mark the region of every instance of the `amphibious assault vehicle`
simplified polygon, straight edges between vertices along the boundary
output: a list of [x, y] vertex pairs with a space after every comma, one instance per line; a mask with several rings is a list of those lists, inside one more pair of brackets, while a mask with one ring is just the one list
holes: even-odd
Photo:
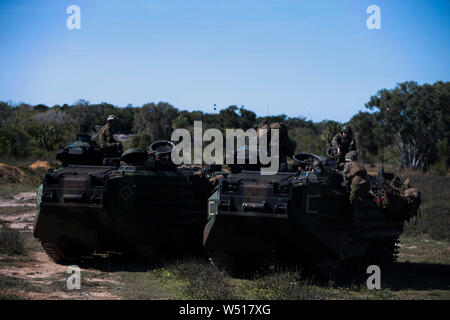
[[[403, 206], [397, 206], [393, 209], [394, 200], [401, 200], [401, 196], [394, 194], [393, 175], [382, 172], [376, 177], [369, 176], [370, 191], [360, 210], [360, 227], [357, 235], [352, 235], [351, 213], [353, 209], [349, 201], [348, 192], [342, 183], [343, 177], [336, 173], [336, 161], [332, 159], [323, 160], [314, 154], [301, 153], [294, 156], [294, 165], [285, 166], [285, 171], [269, 176], [261, 176], [259, 170], [252, 170], [255, 166], [245, 168], [240, 172], [223, 178], [218, 188], [208, 201], [208, 219], [204, 234], [204, 249], [219, 260], [250, 266], [264, 262], [278, 262], [305, 266], [321, 270], [327, 277], [330, 272], [352, 274], [366, 271], [367, 266], [373, 264], [385, 266], [394, 260], [397, 252], [396, 244], [403, 229], [404, 222], [417, 214], [420, 197], [417, 190], [409, 188], [413, 195], [411, 203], [406, 201]], [[386, 196], [391, 195], [391, 205], [386, 205]]]
[[57, 262], [69, 261], [94, 252], [114, 251], [131, 252], [143, 246], [151, 250], [160, 249], [187, 252], [201, 250], [203, 229], [207, 218], [207, 200], [214, 185], [208, 181], [207, 173], [197, 168], [177, 168], [171, 163], [169, 155], [173, 147], [172, 142], [161, 141], [151, 144], [149, 153], [141, 149], [129, 149], [121, 155], [120, 162], [108, 161], [111, 165], [100, 160], [97, 165], [67, 164], [62, 168], [51, 170], [44, 176], [42, 185], [38, 189], [38, 211], [35, 218], [34, 236], [40, 240], [45, 251]]
[[417, 215], [421, 194], [406, 183], [402, 184], [392, 175], [381, 171], [377, 177], [369, 176], [370, 191], [360, 210], [360, 228], [357, 234], [353, 234], [351, 218], [352, 207], [349, 201], [348, 191], [342, 184], [342, 176], [334, 171], [338, 166], [332, 158], [324, 160], [312, 154], [302, 153], [293, 156], [294, 164], [281, 164], [278, 174], [265, 176], [260, 174], [261, 165], [238, 165], [231, 167], [231, 175], [223, 174], [217, 187], [210, 177], [222, 169], [219, 165], [206, 168], [178, 168], [169, 160], [173, 144], [167, 141], [154, 142], [150, 147], [150, 153], [140, 149], [129, 149], [119, 157], [107, 158], [88, 137], [80, 135], [75, 143], [60, 150], [59, 157], [64, 167], [47, 172], [38, 191], [38, 211], [35, 218], [34, 236], [40, 240], [47, 253], [58, 263], [77, 259], [96, 251], [132, 252], [140, 248], [186, 253], [204, 250], [215, 257], [224, 257], [241, 265], [251, 266], [263, 262], [277, 262], [299, 264], [321, 269], [326, 274], [343, 272], [351, 274], [364, 271], [367, 264], [387, 265], [395, 259], [397, 242], [405, 221]]

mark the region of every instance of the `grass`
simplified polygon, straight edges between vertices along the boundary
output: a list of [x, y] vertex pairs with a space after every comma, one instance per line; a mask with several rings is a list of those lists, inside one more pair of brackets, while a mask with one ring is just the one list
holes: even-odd
[[21, 232], [16, 229], [10, 228], [7, 224], [3, 224], [0, 228], [0, 253], [4, 253], [10, 255], [24, 254], [25, 250], [24, 239]]
[[47, 171], [47, 169], [41, 168], [34, 169], [30, 169], [29, 166], [32, 162], [26, 161], [19, 161], [21, 162], [9, 164], [18, 169], [24, 173], [22, 182], [13, 182], [9, 181], [7, 177], [0, 179], [2, 186], [0, 190], [0, 198], [10, 198], [14, 194], [22, 192], [35, 191], [36, 189], [41, 183], [44, 175]]
[[158, 267], [144, 273], [134, 273], [126, 272], [121, 275], [128, 287], [125, 298], [143, 299], [148, 298], [157, 298], [155, 292], [157, 287], [167, 293], [163, 299], [211, 300], [244, 300], [248, 299], [271, 300], [312, 300], [328, 298], [327, 292], [314, 284], [309, 280], [302, 278], [298, 272], [275, 272], [261, 276], [256, 273], [252, 279], [242, 279], [234, 277], [224, 270], [218, 268], [205, 260], [194, 258], [178, 261]]
[[4, 275], [0, 274], [0, 300], [15, 300], [21, 298], [17, 295], [17, 291], [26, 291], [39, 292], [40, 288], [31, 284], [30, 283], [19, 278]]
[[245, 287], [242, 296], [252, 296], [256, 299], [269, 300], [318, 300], [325, 299], [330, 296], [324, 289], [317, 286], [309, 279], [303, 279], [299, 272], [289, 271], [283, 271], [279, 272], [276, 272], [260, 277], [254, 279], [253, 283], [249, 282]]
[[445, 240], [450, 241], [450, 177], [427, 176], [423, 175], [410, 176], [412, 185], [420, 190], [422, 197], [422, 204], [420, 208], [421, 211], [416, 224], [414, 220], [410, 221], [409, 223], [405, 223], [405, 234], [409, 236], [417, 235], [422, 233], [428, 235], [432, 238], [438, 240]]
[[367, 275], [355, 280], [338, 282], [326, 282], [303, 276], [299, 271], [286, 269], [268, 272], [264, 274], [256, 273], [244, 278], [238, 277], [214, 266], [205, 260], [193, 258], [150, 266], [146, 266], [151, 270], [146, 270], [145, 266], [135, 270], [120, 271], [120, 275], [125, 287], [120, 293], [124, 299], [176, 299], [225, 300], [230, 299], [245, 300], [373, 300], [450, 299], [450, 290], [448, 274], [450, 274], [450, 243], [434, 240], [422, 233], [413, 237], [402, 236], [400, 240], [401, 245], [399, 259], [390, 272], [381, 269], [381, 290], [369, 290], [366, 285]]
[[435, 240], [425, 235], [419, 235], [411, 236], [403, 235], [400, 239], [400, 244], [401, 246], [398, 261], [403, 262], [437, 264], [445, 264], [450, 265], [450, 245], [448, 242]]
[[19, 193], [23, 192], [27, 192], [36, 191], [40, 183], [41, 182], [38, 182], [34, 184], [23, 184], [9, 183], [3, 184], [0, 190], [0, 198], [5, 199], [12, 199], [12, 196]]
[[223, 299], [228, 300], [237, 298], [233, 288], [227, 281], [227, 275], [225, 271], [219, 269], [212, 265], [207, 261], [196, 259], [190, 259], [173, 264], [163, 273], [163, 277], [171, 277], [172, 275], [182, 283], [180, 298], [207, 300], [212, 300]]

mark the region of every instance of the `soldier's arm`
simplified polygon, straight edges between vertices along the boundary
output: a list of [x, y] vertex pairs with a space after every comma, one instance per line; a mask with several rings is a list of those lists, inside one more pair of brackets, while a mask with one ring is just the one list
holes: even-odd
[[101, 128], [98, 134], [98, 139], [100, 146], [105, 147], [106, 143], [106, 139], [104, 129], [103, 127], [102, 130]]
[[335, 168], [334, 168], [331, 170], [335, 173], [344, 177], [344, 172], [341, 170], [339, 170]]
[[344, 166], [343, 175], [343, 179], [345, 186], [348, 186], [349, 182], [349, 181], [351, 177], [349, 177], [350, 167], [350, 162], [349, 162]]
[[333, 138], [332, 143], [332, 147], [335, 154], [335, 156], [339, 156], [341, 152], [340, 147], [342, 142], [340, 134], [336, 134]]

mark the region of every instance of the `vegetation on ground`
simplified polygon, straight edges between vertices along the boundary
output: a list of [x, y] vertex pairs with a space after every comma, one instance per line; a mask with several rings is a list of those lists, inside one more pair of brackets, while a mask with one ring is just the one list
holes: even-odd
[[146, 299], [190, 299], [213, 300], [217, 299], [258, 300], [331, 300], [342, 299], [346, 300], [375, 299], [450, 299], [450, 285], [448, 281], [448, 272], [450, 272], [450, 243], [435, 241], [424, 235], [418, 235], [414, 237], [401, 237], [399, 259], [389, 271], [381, 270], [381, 290], [369, 290], [366, 284], [367, 276], [363, 275], [355, 279], [332, 282], [309, 275], [303, 275], [301, 271], [287, 268], [266, 269], [264, 272], [256, 271], [252, 274], [243, 277], [232, 274], [204, 259], [191, 258], [154, 265], [147, 266], [137, 272], [127, 270], [118, 272], [126, 284], [123, 293], [123, 298]]
[[410, 236], [422, 234], [427, 234], [433, 239], [450, 241], [450, 177], [445, 177], [422, 175], [414, 175], [410, 177], [412, 185], [420, 190], [422, 198], [422, 203], [420, 209], [420, 213], [417, 219], [412, 219], [409, 223], [405, 223], [405, 234]]
[[8, 224], [2, 223], [0, 226], [0, 253], [5, 253], [11, 255], [16, 254], [20, 254], [24, 253], [24, 240], [22, 235], [19, 230], [10, 228]]

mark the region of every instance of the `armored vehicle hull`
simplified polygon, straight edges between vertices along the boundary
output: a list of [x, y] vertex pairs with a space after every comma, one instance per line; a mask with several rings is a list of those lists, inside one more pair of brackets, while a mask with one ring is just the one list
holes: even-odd
[[59, 262], [78, 258], [82, 255], [89, 254], [95, 251], [129, 251], [141, 246], [148, 246], [152, 248], [187, 252], [201, 249], [201, 237], [207, 217], [206, 205], [210, 189], [193, 176], [193, 169], [180, 169], [162, 170], [140, 166], [123, 165], [119, 168], [103, 166], [78, 166], [74, 165], [55, 170], [46, 174], [43, 183], [38, 190], [38, 212], [35, 219], [34, 236], [42, 242], [44, 248], [53, 259]]
[[[253, 265], [253, 262], [275, 262], [300, 264], [313, 267], [327, 274], [333, 271], [338, 273], [356, 270], [366, 272], [364, 266], [373, 264], [388, 265], [395, 259], [397, 239], [403, 230], [403, 220], [389, 214], [384, 210], [378, 207], [375, 200], [368, 197], [360, 211], [360, 227], [358, 233], [354, 236], [352, 225], [352, 209], [347, 190], [341, 185], [342, 177], [329, 171], [320, 173], [308, 172], [281, 172], [272, 176], [260, 176], [259, 171], [244, 171], [223, 179], [218, 190], [209, 198], [208, 219], [203, 238], [205, 250], [216, 256], [227, 257], [242, 265]], [[373, 193], [377, 192], [376, 178], [370, 178]]]

